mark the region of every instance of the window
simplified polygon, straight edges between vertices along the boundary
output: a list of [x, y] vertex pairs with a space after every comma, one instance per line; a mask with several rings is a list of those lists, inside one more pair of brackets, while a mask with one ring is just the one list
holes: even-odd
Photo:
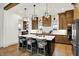
[[57, 22], [56, 18], [53, 18], [53, 30], [57, 30], [57, 29], [58, 25], [57, 27]]

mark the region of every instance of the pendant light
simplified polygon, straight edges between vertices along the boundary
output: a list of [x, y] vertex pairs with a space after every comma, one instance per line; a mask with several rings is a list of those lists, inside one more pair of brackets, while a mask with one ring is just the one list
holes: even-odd
[[51, 27], [51, 15], [49, 15], [48, 10], [48, 4], [46, 2], [46, 10], [44, 16], [42, 18], [43, 22], [43, 26], [49, 27], [50, 25]]
[[48, 14], [48, 3], [46, 3], [46, 7], [45, 16], [46, 17], [50, 16]]
[[34, 14], [32, 15], [32, 19], [35, 20], [36, 20], [37, 16], [35, 13], [35, 9], [36, 5], [33, 5], [34, 9]]
[[24, 8], [24, 14], [25, 12], [23, 19], [23, 21], [28, 21], [27, 17], [26, 16], [26, 8]]
[[25, 18], [26, 16], [26, 8], [24, 8], [25, 12]]

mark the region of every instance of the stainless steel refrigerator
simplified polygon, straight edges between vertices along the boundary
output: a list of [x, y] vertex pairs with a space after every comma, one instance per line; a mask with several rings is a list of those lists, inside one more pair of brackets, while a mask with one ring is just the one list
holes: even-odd
[[79, 56], [79, 20], [75, 20], [73, 24], [72, 25], [72, 40], [73, 52], [74, 56]]

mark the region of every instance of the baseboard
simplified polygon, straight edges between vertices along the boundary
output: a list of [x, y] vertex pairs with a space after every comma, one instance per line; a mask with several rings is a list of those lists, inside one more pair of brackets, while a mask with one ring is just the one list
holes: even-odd
[[66, 43], [54, 42], [57, 44], [62, 44], [69, 45], [73, 45], [70, 43]]
[[0, 46], [1, 49], [3, 46]]
[[3, 48], [8, 47], [12, 45], [18, 44], [18, 42], [11, 42], [9, 43], [4, 45]]

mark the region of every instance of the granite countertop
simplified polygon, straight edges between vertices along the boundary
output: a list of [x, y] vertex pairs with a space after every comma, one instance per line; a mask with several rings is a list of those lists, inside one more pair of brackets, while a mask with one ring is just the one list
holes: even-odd
[[56, 37], [54, 36], [47, 36], [49, 35], [42, 36], [38, 36], [30, 34], [31, 35], [27, 34], [29, 35], [18, 35], [21, 36], [26, 37], [30, 38], [28, 37], [39, 39], [37, 40], [41, 39], [45, 39], [50, 41], [54, 39]]
[[55, 31], [54, 31], [50, 34], [57, 35], [67, 35], [67, 30], [57, 30]]
[[31, 34], [39, 34], [44, 35], [42, 34], [46, 35], [44, 34], [49, 35], [67, 35], [67, 30], [55, 30], [51, 33], [49, 33], [43, 32], [43, 33], [40, 31], [32, 31]]

